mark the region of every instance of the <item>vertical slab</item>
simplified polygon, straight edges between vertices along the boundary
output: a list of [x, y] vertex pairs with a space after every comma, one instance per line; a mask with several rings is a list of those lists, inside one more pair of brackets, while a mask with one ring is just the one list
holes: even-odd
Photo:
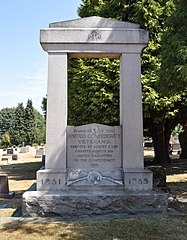
[[48, 100], [47, 107], [47, 119], [46, 140], [46, 169], [62, 169], [66, 168], [66, 138], [67, 116], [67, 53], [49, 53], [48, 66], [49, 71], [48, 74], [48, 91], [47, 96]]
[[135, 54], [122, 54], [120, 60], [120, 123], [122, 127], [122, 154], [123, 168], [125, 169], [140, 168], [144, 168], [143, 147], [143, 132], [142, 109], [142, 105], [141, 82], [141, 72], [140, 57], [140, 53]]
[[110, 126], [98, 124], [87, 124], [89, 125], [75, 126], [67, 126], [67, 167], [69, 168], [90, 170], [92, 169], [102, 171], [100, 172], [111, 170], [115, 168], [121, 168], [121, 128], [118, 126]]
[[7, 174], [0, 174], [0, 198], [12, 198], [16, 195], [15, 194], [14, 192], [9, 192], [8, 176]]
[[98, 124], [87, 124], [89, 125], [75, 126], [67, 126], [67, 165], [68, 169], [67, 174], [67, 186], [87, 186], [91, 187], [96, 186], [100, 187], [111, 186], [123, 186], [123, 172], [121, 160], [121, 128], [118, 126], [110, 126]]

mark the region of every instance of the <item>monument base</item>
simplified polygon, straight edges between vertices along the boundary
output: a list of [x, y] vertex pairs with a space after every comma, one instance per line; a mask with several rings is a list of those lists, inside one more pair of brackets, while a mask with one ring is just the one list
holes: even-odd
[[22, 211], [24, 216], [39, 217], [62, 217], [65, 219], [72, 219], [84, 217], [105, 217], [123, 215], [121, 214], [128, 215], [155, 213], [165, 213], [167, 210], [168, 202], [167, 198], [168, 198], [167, 194], [159, 190], [151, 191], [137, 192], [123, 191], [116, 191], [56, 191], [52, 192], [42, 191], [28, 191], [23, 194], [23, 207]]

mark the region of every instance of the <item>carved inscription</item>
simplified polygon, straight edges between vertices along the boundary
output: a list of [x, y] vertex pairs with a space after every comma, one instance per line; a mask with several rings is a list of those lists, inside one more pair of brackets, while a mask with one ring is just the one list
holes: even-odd
[[101, 33], [99, 31], [95, 30], [93, 30], [88, 36], [88, 40], [95, 41], [96, 41], [101, 39]]
[[145, 184], [149, 184], [149, 179], [147, 178], [142, 178], [144, 179], [140, 178], [131, 178], [133, 179], [128, 179], [128, 184], [133, 185], [138, 185], [141, 184], [139, 185]]
[[52, 179], [46, 178], [48, 179], [41, 179], [42, 186], [43, 185], [60, 185], [61, 183], [61, 179]]
[[105, 171], [105, 169], [112, 169], [117, 167], [121, 167], [121, 130], [119, 126], [113, 127], [97, 124], [88, 124], [90, 125], [85, 125], [77, 127], [68, 127], [67, 130], [67, 161], [68, 167], [73, 168], [79, 169], [92, 168], [98, 168], [103, 167]]

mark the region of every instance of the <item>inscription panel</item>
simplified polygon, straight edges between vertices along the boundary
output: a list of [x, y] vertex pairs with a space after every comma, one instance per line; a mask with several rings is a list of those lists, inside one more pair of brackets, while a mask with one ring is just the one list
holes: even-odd
[[41, 170], [37, 171], [37, 191], [48, 191], [61, 190], [65, 189], [65, 183], [66, 175], [66, 171], [62, 171], [58, 170], [59, 171], [53, 170], [48, 170], [44, 169], [46, 170]]
[[125, 190], [136, 191], [144, 191], [151, 190], [152, 188], [152, 172], [150, 171], [145, 170], [141, 172], [124, 172], [124, 178]]
[[121, 129], [118, 125], [113, 127], [104, 125], [96, 124], [90, 124], [76, 127], [67, 126], [67, 168], [84, 169], [92, 169], [107, 170], [116, 168], [120, 168], [122, 166], [121, 159]]

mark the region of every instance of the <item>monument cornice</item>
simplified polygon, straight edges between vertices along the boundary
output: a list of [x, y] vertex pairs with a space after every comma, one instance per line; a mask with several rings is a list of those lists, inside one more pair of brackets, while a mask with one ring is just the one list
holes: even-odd
[[58, 44], [62, 43], [71, 44], [78, 44], [82, 43], [86, 44], [88, 43], [103, 44], [138, 44], [147, 44], [149, 36], [147, 31], [142, 29], [126, 29], [120, 28], [116, 29], [108, 28], [86, 28], [82, 29], [78, 28], [52, 28], [48, 29], [42, 29], [40, 32], [40, 40], [41, 44], [48, 43], [54, 44], [54, 43]]

